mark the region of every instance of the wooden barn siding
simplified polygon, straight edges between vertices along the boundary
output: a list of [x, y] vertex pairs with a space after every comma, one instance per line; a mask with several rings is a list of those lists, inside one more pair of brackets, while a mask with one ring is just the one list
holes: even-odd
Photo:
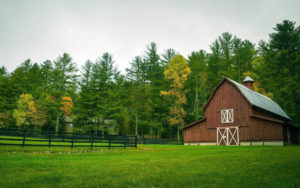
[[[206, 125], [203, 124], [205, 123], [201, 123], [185, 129], [184, 132], [184, 142], [187, 143], [192, 143], [207, 142], [211, 142], [216, 143], [216, 136], [217, 138], [216, 128], [210, 128], [208, 129]], [[249, 141], [249, 127], [239, 127], [239, 133], [240, 141]]]
[[[235, 126], [250, 126], [249, 121], [249, 116], [252, 110], [250, 105], [245, 99], [242, 95], [231, 83], [225, 82], [224, 82], [216, 92], [206, 109], [206, 113], [205, 114], [207, 118], [208, 126], [210, 128], [222, 127]], [[233, 108], [234, 110], [234, 122], [232, 123], [221, 123], [221, 110], [224, 109], [230, 109]]]
[[281, 123], [273, 122], [261, 119], [256, 118], [252, 118], [252, 125], [250, 129], [250, 139], [257, 140], [263, 140], [261, 139], [268, 141], [268, 140], [275, 141], [283, 141], [283, 126]]
[[243, 141], [249, 141], [250, 134], [249, 127], [250, 126], [246, 126], [244, 127], [239, 127], [239, 136], [240, 142]]
[[279, 116], [263, 110], [258, 108], [254, 106], [253, 109], [252, 114], [254, 115], [263, 116], [269, 118], [275, 119], [283, 121], [287, 121], [285, 119]]
[[205, 121], [198, 124], [185, 129], [184, 130], [184, 142], [187, 143], [208, 142], [216, 142], [216, 129], [207, 129], [207, 122]]
[[[253, 112], [250, 105], [236, 88], [229, 83], [225, 82], [218, 88], [207, 107], [205, 113], [206, 121], [188, 128], [184, 129], [184, 142], [216, 142], [217, 137], [216, 132], [216, 127], [226, 127], [239, 126], [239, 133], [240, 141], [248, 141], [250, 137], [250, 133], [249, 129], [250, 125], [249, 115]], [[234, 123], [221, 123], [221, 109], [230, 109], [232, 108], [234, 109]]]

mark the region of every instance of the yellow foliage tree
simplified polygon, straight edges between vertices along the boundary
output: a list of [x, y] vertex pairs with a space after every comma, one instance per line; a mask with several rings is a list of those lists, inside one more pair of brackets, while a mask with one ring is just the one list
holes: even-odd
[[14, 110], [13, 115], [13, 116], [16, 120], [17, 126], [25, 125], [24, 126], [26, 129], [29, 125], [40, 126], [44, 125], [46, 121], [45, 119], [45, 115], [44, 111], [41, 110], [39, 105], [36, 104], [31, 94], [22, 94], [19, 99], [17, 103], [17, 109]]
[[63, 98], [62, 96], [61, 104], [61, 108], [60, 108], [61, 110], [64, 114], [64, 116], [70, 116], [71, 114], [71, 108], [73, 107], [73, 103], [71, 97], [65, 96]]
[[34, 105], [34, 110], [32, 114], [32, 124], [36, 126], [43, 126], [46, 122], [46, 114], [44, 110], [43, 111], [41, 105], [38, 104], [38, 102], [35, 102]]
[[184, 124], [184, 119], [183, 119], [186, 114], [184, 110], [183, 105], [186, 104], [186, 98], [185, 93], [186, 95], [187, 90], [184, 89], [184, 84], [188, 77], [191, 71], [188, 65], [186, 60], [183, 56], [179, 55], [175, 55], [171, 60], [167, 66], [166, 71], [165, 69], [164, 75], [167, 80], [171, 81], [170, 90], [166, 91], [162, 91], [160, 92], [161, 96], [167, 97], [171, 102], [172, 106], [170, 108], [170, 113], [169, 118], [168, 120], [171, 125], [177, 125], [177, 132], [178, 142], [180, 139], [180, 129]]

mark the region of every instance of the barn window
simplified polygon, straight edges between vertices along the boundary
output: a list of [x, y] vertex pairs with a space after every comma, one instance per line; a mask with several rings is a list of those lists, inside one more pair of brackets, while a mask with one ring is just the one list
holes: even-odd
[[223, 109], [225, 110], [221, 110], [221, 123], [230, 123], [234, 122], [234, 112], [233, 114], [234, 110], [232, 109]]

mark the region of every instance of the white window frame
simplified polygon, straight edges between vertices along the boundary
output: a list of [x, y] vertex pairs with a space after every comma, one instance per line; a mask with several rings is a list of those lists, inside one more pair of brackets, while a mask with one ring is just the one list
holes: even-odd
[[221, 123], [233, 123], [234, 121], [234, 109], [225, 109], [221, 110]]

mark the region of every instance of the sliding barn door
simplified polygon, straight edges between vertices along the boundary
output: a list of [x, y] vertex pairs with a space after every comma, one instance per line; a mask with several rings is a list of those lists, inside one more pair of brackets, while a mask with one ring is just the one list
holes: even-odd
[[239, 132], [238, 127], [220, 127], [222, 128], [217, 128], [217, 145], [239, 145]]

